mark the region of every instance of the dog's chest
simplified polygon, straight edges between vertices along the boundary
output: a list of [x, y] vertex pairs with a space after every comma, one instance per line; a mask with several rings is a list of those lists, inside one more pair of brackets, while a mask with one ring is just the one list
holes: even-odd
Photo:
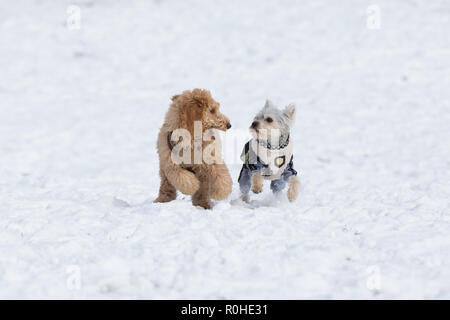
[[291, 158], [293, 150], [292, 144], [291, 140], [284, 148], [278, 149], [270, 149], [260, 145], [253, 139], [251, 143], [251, 147], [255, 152], [258, 158], [262, 165], [261, 174], [265, 180], [273, 180], [280, 179], [282, 174], [285, 170]]

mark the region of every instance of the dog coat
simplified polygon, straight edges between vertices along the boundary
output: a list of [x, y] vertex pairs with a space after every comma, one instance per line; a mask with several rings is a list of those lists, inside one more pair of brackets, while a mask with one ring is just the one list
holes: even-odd
[[242, 193], [247, 194], [251, 186], [251, 178], [253, 174], [260, 173], [264, 179], [271, 180], [271, 188], [273, 192], [278, 192], [284, 189], [286, 183], [291, 176], [296, 176], [297, 172], [293, 167], [292, 144], [288, 135], [285, 139], [281, 139], [279, 145], [273, 146], [267, 141], [260, 141], [253, 139], [245, 144], [241, 157], [243, 164], [238, 180], [240, 187]]

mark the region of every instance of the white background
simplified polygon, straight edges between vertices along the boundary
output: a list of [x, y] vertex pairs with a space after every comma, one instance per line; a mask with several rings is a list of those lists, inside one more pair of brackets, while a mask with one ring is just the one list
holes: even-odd
[[[450, 3], [446, 1], [221, 1], [53, 1], [21, 0], [0, 2], [0, 298], [320, 298], [450, 298]], [[267, 97], [281, 106], [297, 102], [297, 121], [292, 133], [294, 144], [294, 163], [302, 183], [301, 195], [294, 205], [272, 196], [268, 187], [247, 206], [240, 202], [236, 179], [240, 168], [238, 158], [228, 164], [235, 183], [230, 199], [216, 203], [212, 212], [192, 207], [189, 197], [181, 196], [171, 204], [153, 204], [159, 185], [156, 137], [172, 95], [193, 87], [209, 88], [234, 126], [226, 136], [247, 128]], [[81, 29], [67, 30], [67, 5], [76, 3], [81, 9]], [[381, 10], [381, 29], [367, 29], [367, 6], [377, 4]], [[80, 270], [80, 290], [71, 285], [73, 270]], [[234, 147], [241, 151], [244, 140]]]

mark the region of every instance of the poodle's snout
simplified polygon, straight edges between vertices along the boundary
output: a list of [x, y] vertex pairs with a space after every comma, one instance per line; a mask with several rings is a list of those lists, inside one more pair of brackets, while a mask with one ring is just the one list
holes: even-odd
[[259, 123], [258, 121], [253, 121], [253, 123], [251, 125], [252, 128], [255, 129], [258, 127]]
[[228, 122], [226, 126], [227, 129], [230, 129], [232, 126], [230, 122]]

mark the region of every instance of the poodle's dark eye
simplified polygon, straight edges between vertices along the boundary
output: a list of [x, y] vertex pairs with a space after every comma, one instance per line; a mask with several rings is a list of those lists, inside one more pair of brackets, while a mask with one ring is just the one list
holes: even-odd
[[273, 121], [274, 120], [270, 117], [269, 117], [265, 119], [268, 123], [272, 123]]
[[210, 109], [210, 112], [211, 114], [215, 114], [216, 110], [214, 109]]

